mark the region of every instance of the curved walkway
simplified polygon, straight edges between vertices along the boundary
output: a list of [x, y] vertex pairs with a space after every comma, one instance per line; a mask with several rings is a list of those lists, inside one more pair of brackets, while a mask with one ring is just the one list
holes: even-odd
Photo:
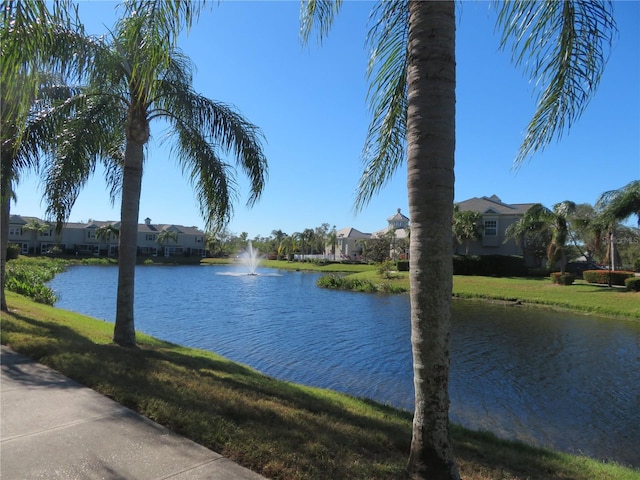
[[16, 352], [3, 345], [1, 349], [0, 406], [0, 476], [3, 480], [48, 479], [113, 479], [158, 480], [162, 479], [183, 480], [260, 480], [265, 478], [244, 468], [214, 452], [172, 432], [111, 400]]

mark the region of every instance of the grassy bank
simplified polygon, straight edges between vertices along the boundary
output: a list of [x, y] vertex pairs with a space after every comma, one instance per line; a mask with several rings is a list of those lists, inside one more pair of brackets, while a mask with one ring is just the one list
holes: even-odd
[[[36, 303], [10, 292], [7, 299], [12, 313], [2, 315], [1, 340], [16, 350], [50, 366], [154, 420], [270, 478], [279, 479], [400, 479], [409, 448], [411, 425], [410, 413], [329, 391], [278, 381], [211, 353], [178, 346], [139, 334], [139, 349], [123, 349], [111, 344], [112, 324]], [[454, 427], [452, 433], [463, 478], [473, 480], [510, 479], [639, 480], [640, 471], [500, 440], [491, 435]]]
[[[454, 275], [453, 294], [457, 297], [520, 302], [524, 304], [554, 307], [582, 312], [636, 319], [640, 319], [640, 293], [629, 291], [623, 288], [611, 288], [601, 285], [589, 284], [582, 280], [578, 280], [572, 285], [565, 286], [553, 284], [549, 278], [491, 277]], [[398, 272], [388, 279], [381, 275], [371, 267], [368, 271], [347, 276], [346, 279], [356, 279], [376, 284], [387, 282], [409, 290], [408, 272]]]

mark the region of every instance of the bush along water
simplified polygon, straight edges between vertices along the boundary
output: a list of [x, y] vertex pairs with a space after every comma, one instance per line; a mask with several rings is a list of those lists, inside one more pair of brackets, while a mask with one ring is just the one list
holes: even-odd
[[57, 299], [52, 289], [45, 285], [49, 281], [57, 274], [64, 270], [66, 262], [62, 260], [54, 259], [37, 259], [39, 260], [26, 261], [14, 260], [7, 262], [6, 269], [5, 288], [10, 291], [23, 295], [32, 299], [37, 302], [49, 305], [53, 305]]
[[366, 293], [405, 293], [406, 289], [402, 287], [394, 285], [388, 282], [384, 282], [376, 283], [369, 280], [358, 279], [356, 278], [343, 277], [336, 275], [327, 275], [319, 278], [316, 283], [321, 288], [348, 290]]

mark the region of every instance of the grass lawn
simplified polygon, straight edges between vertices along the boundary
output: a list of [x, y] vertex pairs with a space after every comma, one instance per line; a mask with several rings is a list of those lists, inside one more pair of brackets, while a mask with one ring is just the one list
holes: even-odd
[[[555, 285], [547, 278], [496, 277], [455, 275], [453, 282], [453, 295], [460, 298], [472, 298], [494, 300], [519, 301], [525, 304], [553, 307], [603, 315], [618, 316], [640, 320], [640, 292], [632, 292], [620, 287], [609, 287], [602, 285], [589, 284], [582, 280], [578, 280], [572, 285]], [[402, 287], [407, 291], [409, 290], [409, 279], [408, 272], [396, 272], [388, 279], [378, 273], [373, 266], [366, 271], [350, 275], [345, 278], [354, 278], [379, 283], [387, 282]]]
[[[102, 393], [181, 434], [216, 451], [269, 478], [285, 480], [319, 479], [400, 479], [410, 449], [411, 413], [338, 393], [275, 380], [212, 353], [183, 347], [138, 334], [139, 348], [125, 349], [111, 343], [113, 324], [32, 302], [9, 291], [7, 297], [11, 313], [2, 315], [1, 342]], [[498, 439], [490, 434], [474, 432], [453, 425], [452, 435], [463, 479], [539, 480], [560, 479], [585, 480], [639, 480], [640, 471]]]
[[480, 298], [504, 300], [516, 300], [525, 303], [552, 306], [590, 313], [619, 316], [640, 319], [640, 293], [628, 291], [624, 288], [590, 284], [578, 279], [573, 285], [566, 286], [553, 284], [548, 278], [505, 278], [470, 276], [454, 276], [453, 294], [462, 298]]

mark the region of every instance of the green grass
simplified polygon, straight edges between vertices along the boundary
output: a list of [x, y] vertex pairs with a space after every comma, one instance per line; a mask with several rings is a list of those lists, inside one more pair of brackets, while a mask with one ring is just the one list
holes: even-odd
[[[320, 272], [343, 273], [349, 273], [364, 272], [375, 268], [377, 266], [358, 263], [331, 263], [290, 261], [282, 260], [270, 260], [264, 259], [260, 261], [260, 267], [299, 271], [299, 270]], [[239, 260], [231, 258], [204, 258], [200, 263], [204, 265], [213, 265], [236, 264], [240, 263]]]
[[[102, 393], [181, 434], [273, 479], [290, 480], [319, 479], [401, 479], [410, 444], [411, 416], [408, 412], [330, 391], [275, 380], [210, 352], [186, 348], [138, 334], [139, 348], [124, 349], [111, 343], [113, 324], [36, 303], [10, 292], [6, 295], [11, 313], [2, 315], [1, 342]], [[640, 471], [498, 439], [491, 434], [474, 432], [453, 425], [452, 438], [463, 478], [470, 480], [502, 479], [519, 480], [571, 479], [576, 480], [639, 480]]]
[[[552, 307], [602, 315], [640, 319], [640, 293], [616, 287], [612, 288], [602, 285], [589, 284], [582, 280], [578, 280], [572, 285], [556, 285], [548, 278], [492, 277], [455, 275], [453, 281], [453, 295], [459, 298], [512, 301], [518, 301], [525, 304]], [[390, 280], [378, 273], [373, 265], [369, 270], [344, 277], [345, 280], [355, 279], [376, 284], [385, 282], [400, 289], [409, 290], [409, 272], [396, 272]]]
[[517, 301], [525, 303], [556, 307], [588, 313], [626, 317], [640, 320], [640, 296], [638, 292], [628, 291], [623, 288], [611, 288], [599, 285], [589, 284], [581, 280], [576, 281], [573, 285], [554, 285], [549, 278], [505, 278], [470, 276], [454, 276], [454, 284], [453, 289], [454, 295], [463, 298], [475, 298]]

